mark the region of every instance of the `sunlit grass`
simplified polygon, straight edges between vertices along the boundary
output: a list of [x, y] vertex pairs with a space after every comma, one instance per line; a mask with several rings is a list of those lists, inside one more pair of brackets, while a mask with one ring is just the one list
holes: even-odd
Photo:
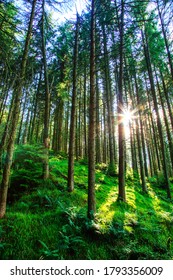
[[[137, 178], [133, 176], [133, 172], [129, 169], [126, 175], [126, 202], [118, 201], [118, 181], [117, 177], [108, 176], [106, 172], [106, 166], [98, 165], [96, 171], [96, 218], [93, 225], [87, 220], [87, 208], [88, 170], [86, 162], [75, 162], [75, 188], [73, 193], [67, 192], [67, 173], [68, 161], [64, 158], [54, 156], [50, 158], [50, 170], [51, 174], [50, 179], [45, 181], [39, 179], [36, 187], [25, 192], [12, 204], [8, 206], [6, 219], [0, 220], [1, 257], [5, 259], [41, 259], [39, 258], [71, 259], [169, 259], [173, 258], [173, 248], [171, 239], [173, 235], [173, 206], [168, 200], [164, 199], [165, 190], [159, 189], [152, 182], [148, 183], [148, 194], [144, 194]], [[33, 162], [31, 167], [37, 170], [38, 165]], [[27, 167], [22, 166], [23, 169]]]
[[115, 208], [114, 210], [111, 206], [116, 200], [117, 199], [116, 190], [115, 188], [112, 188], [110, 192], [108, 194], [105, 201], [101, 204], [98, 210], [98, 218], [105, 222], [106, 223], [110, 223], [112, 220], [115, 214]]
[[136, 205], [135, 201], [136, 197], [135, 195], [135, 191], [133, 187], [127, 187], [126, 194], [126, 200], [128, 205], [134, 210], [136, 209]]

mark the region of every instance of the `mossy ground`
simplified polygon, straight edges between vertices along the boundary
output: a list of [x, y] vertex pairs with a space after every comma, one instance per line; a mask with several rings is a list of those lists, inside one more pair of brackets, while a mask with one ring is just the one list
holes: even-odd
[[22, 259], [94, 259], [98, 260], [103, 259], [173, 259], [173, 246], [172, 242], [173, 230], [173, 202], [166, 199], [166, 191], [157, 185], [154, 178], [148, 179], [148, 195], [142, 192], [139, 181], [133, 177], [132, 172], [128, 171], [126, 175], [126, 203], [117, 201], [118, 188], [117, 177], [108, 176], [104, 165], [97, 165], [96, 172], [96, 189], [97, 211], [95, 223], [88, 221], [86, 217], [87, 209], [87, 165], [85, 161], [79, 161], [75, 163], [75, 189], [73, 193], [67, 193], [67, 160], [60, 156], [50, 155], [50, 179], [44, 182], [41, 177], [42, 169], [42, 162], [38, 147], [27, 146], [17, 148], [15, 160], [13, 166], [13, 172], [11, 180], [11, 187], [9, 190], [9, 198], [6, 216], [0, 222], [0, 258], [17, 260]]

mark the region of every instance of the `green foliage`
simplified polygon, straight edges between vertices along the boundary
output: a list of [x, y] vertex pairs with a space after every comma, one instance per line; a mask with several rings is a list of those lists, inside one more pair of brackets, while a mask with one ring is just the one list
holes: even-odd
[[117, 174], [116, 167], [114, 163], [110, 163], [108, 166], [107, 173], [107, 175], [111, 176], [115, 177], [113, 176], [117, 176]]
[[43, 149], [42, 146], [38, 145], [31, 145], [25, 144], [27, 145], [20, 145], [16, 147], [14, 155], [13, 166], [14, 169], [18, 169], [22, 167], [24, 168], [28, 168], [32, 169], [34, 164], [41, 163], [42, 161], [43, 156], [42, 149]]
[[44, 182], [41, 178], [42, 174], [42, 148], [38, 145], [34, 146], [28, 145], [22, 145], [16, 147], [14, 155], [13, 166], [12, 164], [13, 169], [11, 177], [10, 186], [8, 196], [10, 202], [14, 201], [24, 193], [28, 192], [27, 193], [31, 192], [41, 184]]
[[126, 171], [126, 181], [133, 181], [137, 176], [138, 175], [134, 173], [133, 169], [128, 167]]
[[161, 188], [165, 188], [165, 181], [164, 174], [161, 172], [160, 172], [157, 177], [157, 187]]
[[59, 250], [50, 250], [48, 247], [43, 241], [39, 240], [40, 244], [41, 242], [42, 248], [40, 251], [41, 252], [43, 256], [41, 258], [42, 260], [44, 255], [45, 256], [47, 260], [48, 259], [53, 259], [58, 257], [59, 259]]
[[3, 236], [5, 233], [1, 225], [0, 226], [0, 253], [2, 249], [3, 250], [5, 246], [4, 239], [3, 241]]
[[161, 189], [165, 189], [165, 180], [163, 172], [158, 172], [157, 176], [156, 176], [149, 178], [149, 182], [153, 184], [152, 185], [156, 187]]

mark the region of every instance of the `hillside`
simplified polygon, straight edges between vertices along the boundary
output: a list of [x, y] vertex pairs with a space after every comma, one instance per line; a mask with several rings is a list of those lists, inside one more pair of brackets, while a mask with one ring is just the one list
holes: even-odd
[[40, 146], [35, 146], [25, 145], [16, 147], [12, 171], [11, 184], [9, 191], [7, 212], [4, 219], [0, 220], [0, 259], [11, 259], [15, 260], [32, 259], [67, 259], [71, 260], [76, 259], [121, 259], [173, 259], [173, 247], [172, 243], [173, 229], [173, 202], [166, 198], [165, 191], [162, 185], [162, 175], [159, 173], [159, 180], [154, 177], [148, 179], [147, 184], [148, 190], [148, 194], [143, 193], [138, 179], [133, 176], [131, 170], [127, 170], [126, 175], [126, 195], [127, 199], [126, 203], [117, 201], [118, 185], [116, 176], [112, 177], [106, 174], [107, 167], [103, 164], [97, 165], [96, 172], [96, 189], [97, 211], [95, 222], [90, 222], [87, 218], [87, 165], [85, 160], [80, 160], [75, 163], [75, 190], [71, 193], [67, 192], [67, 158], [63, 155], [55, 155], [50, 152], [50, 179], [44, 181], [41, 177], [42, 171], [42, 158]]

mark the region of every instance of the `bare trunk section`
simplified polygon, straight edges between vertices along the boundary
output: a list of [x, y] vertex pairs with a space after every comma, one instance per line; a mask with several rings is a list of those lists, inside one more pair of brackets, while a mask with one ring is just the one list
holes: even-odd
[[123, 70], [123, 58], [124, 38], [124, 1], [122, 0], [121, 3], [121, 13], [119, 30], [120, 32], [120, 49], [119, 47], [120, 53], [120, 59], [119, 76], [119, 80], [118, 107], [118, 130], [119, 136], [118, 140], [119, 144], [119, 177], [118, 175], [119, 182], [118, 199], [124, 201], [126, 200], [125, 193], [125, 134], [123, 120]]
[[96, 108], [95, 77], [95, 0], [92, 0], [91, 17], [91, 39], [90, 60], [90, 93], [89, 114], [89, 125], [88, 146], [88, 218], [90, 219], [94, 219], [95, 214], [96, 210], [95, 193], [95, 136]]
[[38, 111], [38, 102], [40, 89], [42, 76], [42, 68], [40, 71], [39, 79], [36, 92], [34, 102], [34, 107], [33, 116], [31, 129], [30, 136], [30, 141], [31, 143], [35, 142], [34, 135], [36, 123], [36, 119]]
[[45, 0], [43, 0], [42, 5], [42, 23], [41, 27], [42, 43], [42, 53], [43, 59], [44, 73], [45, 93], [45, 106], [44, 125], [44, 136], [43, 134], [44, 150], [43, 169], [43, 178], [46, 179], [49, 177], [49, 151], [50, 143], [49, 132], [49, 128], [50, 108], [50, 101], [49, 84], [48, 77], [47, 64], [46, 53], [45, 34], [45, 27], [44, 29], [45, 21]]
[[105, 69], [104, 73], [105, 77], [105, 97], [107, 108], [107, 119], [109, 138], [109, 154], [110, 162], [108, 167], [108, 171], [107, 171], [109, 175], [115, 175], [115, 157], [114, 153], [115, 149], [114, 144], [115, 143], [114, 138], [114, 127], [113, 129], [114, 123], [113, 119], [112, 104], [112, 95], [110, 79], [109, 62], [108, 51], [107, 46], [107, 42], [106, 31], [104, 25], [102, 27], [103, 34], [104, 52], [104, 59]]
[[71, 115], [70, 130], [69, 147], [69, 151], [68, 170], [68, 191], [71, 192], [74, 190], [74, 162], [75, 142], [75, 130], [76, 110], [76, 106], [77, 86], [77, 70], [78, 50], [78, 46], [79, 26], [79, 16], [77, 13], [76, 30], [75, 37], [74, 56], [73, 63], [74, 61], [73, 74], [73, 83], [72, 102]]

